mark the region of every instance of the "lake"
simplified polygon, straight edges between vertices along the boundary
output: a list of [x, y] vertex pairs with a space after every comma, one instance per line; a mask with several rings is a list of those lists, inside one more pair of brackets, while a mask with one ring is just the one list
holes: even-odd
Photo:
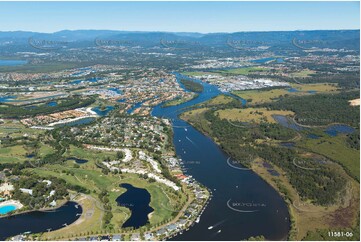
[[333, 137], [338, 135], [339, 133], [344, 134], [350, 134], [354, 132], [356, 130], [350, 126], [342, 124], [334, 124], [336, 125], [332, 125], [326, 128], [325, 133]]
[[110, 111], [114, 110], [114, 106], [106, 106], [105, 109], [101, 109], [101, 107], [96, 107], [92, 108], [92, 112], [93, 111], [97, 113], [97, 115], [102, 116], [106, 116]]
[[124, 183], [119, 186], [127, 189], [127, 191], [118, 197], [116, 201], [118, 205], [126, 207], [131, 210], [131, 215], [128, 219], [122, 226], [124, 228], [129, 227], [138, 228], [147, 224], [149, 221], [148, 217], [149, 213], [153, 212], [155, 210], [149, 206], [150, 201], [151, 197], [148, 191], [145, 189], [135, 187], [130, 184]]
[[10, 216], [8, 217], [0, 218], [0, 240], [4, 240], [9, 237], [28, 232], [34, 233], [45, 232], [49, 229], [54, 230], [62, 228], [65, 224], [69, 225], [77, 220], [82, 212], [82, 207], [74, 202], [68, 202], [57, 209], [46, 211], [37, 211]]
[[292, 118], [281, 115], [272, 115], [272, 116], [275, 120], [278, 123], [284, 127], [289, 128], [294, 130], [299, 131], [306, 129], [306, 128], [299, 125], [295, 123], [292, 119]]

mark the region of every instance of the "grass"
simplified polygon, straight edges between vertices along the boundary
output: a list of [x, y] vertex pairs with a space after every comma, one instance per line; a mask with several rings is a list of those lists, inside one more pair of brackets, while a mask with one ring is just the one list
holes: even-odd
[[199, 94], [194, 94], [193, 92], [193, 95], [186, 97], [179, 97], [169, 101], [164, 104], [163, 107], [167, 107], [179, 105], [183, 103], [187, 102], [199, 96], [197, 95]]
[[276, 122], [272, 117], [272, 115], [282, 115], [284, 116], [289, 115], [293, 115], [294, 113], [290, 111], [272, 110], [268, 110], [265, 108], [252, 108], [240, 109], [235, 108], [231, 109], [219, 110], [215, 112], [221, 119], [226, 119], [234, 121], [248, 122], [260, 124], [262, 120], [263, 121], [271, 123], [276, 123]]
[[[305, 202], [301, 201], [296, 190], [292, 186], [285, 173], [280, 168], [273, 165], [273, 168], [281, 175], [277, 177], [272, 176], [262, 164], [262, 160], [258, 159], [252, 163], [252, 169], [279, 192], [284, 196], [290, 212], [291, 220], [294, 224], [290, 232], [290, 240], [302, 240], [306, 235], [308, 231], [314, 231], [317, 229], [333, 229], [340, 226], [333, 223], [335, 223], [334, 219], [330, 219], [339, 211], [339, 209], [345, 206], [350, 209], [348, 219], [350, 223], [353, 223], [358, 213], [358, 207], [359, 187], [358, 183], [347, 175], [339, 165], [333, 163], [331, 166], [338, 170], [348, 181], [350, 185], [348, 186], [345, 194], [343, 197], [344, 201], [339, 201], [339, 203], [328, 207], [318, 206]], [[295, 201], [297, 208], [292, 205]]]
[[66, 69], [74, 68], [80, 66], [76, 63], [44, 63], [40, 64], [28, 64], [16, 66], [1, 66], [0, 68], [0, 72], [19, 72], [34, 73], [43, 72], [43, 73], [56, 71], [60, 71]]
[[333, 160], [338, 162], [344, 166], [351, 174], [359, 180], [360, 178], [360, 155], [359, 151], [349, 148], [346, 143], [343, 136], [340, 135], [333, 137], [326, 135], [317, 139], [306, 139], [299, 142], [297, 146], [303, 147], [310, 150], [314, 152], [325, 156]]
[[303, 70], [299, 72], [295, 72], [291, 74], [293, 77], [300, 78], [305, 78], [310, 76], [311, 75], [316, 73], [317, 72], [312, 70], [306, 69], [304, 70]]
[[82, 148], [71, 145], [67, 151], [64, 155], [64, 156], [69, 157], [74, 157], [88, 160], [89, 161], [102, 161], [109, 157], [111, 159], [115, 159], [116, 157], [116, 152], [112, 151], [100, 151]]
[[246, 75], [251, 74], [255, 72], [262, 72], [267, 70], [266, 68], [262, 67], [245, 67], [243, 68], [239, 68], [226, 70], [218, 71], [217, 73], [224, 75]]
[[55, 150], [50, 146], [46, 144], [42, 143], [41, 147], [39, 148], [38, 155], [40, 157], [44, 157], [45, 155], [53, 153]]
[[320, 83], [316, 84], [292, 84], [291, 87], [298, 90], [298, 92], [290, 92], [285, 88], [281, 88], [269, 90], [261, 90], [263, 89], [255, 90], [235, 91], [232, 93], [242, 98], [247, 100], [248, 103], [255, 104], [259, 104], [271, 102], [283, 97], [296, 95], [300, 96], [305, 95], [313, 95], [308, 92], [311, 91], [315, 91], [321, 93], [334, 92], [338, 90], [338, 86], [326, 83]]
[[22, 145], [14, 145], [16, 146], [5, 147], [1, 147], [0, 150], [0, 163], [4, 163], [23, 162], [26, 158], [25, 156], [27, 152]]
[[[150, 205], [154, 210], [150, 217], [150, 226], [156, 226], [174, 217], [173, 212], [162, 205], [177, 204], [185, 203], [186, 199], [186, 195], [182, 193], [176, 193], [165, 185], [157, 183], [150, 183], [135, 174], [111, 174], [105, 175], [93, 165], [88, 162], [77, 168], [73, 168], [72, 163], [66, 163], [62, 165], [48, 165], [42, 168], [30, 169], [34, 172], [43, 176], [55, 176], [64, 179], [70, 184], [79, 185], [91, 190], [86, 203], [92, 203], [93, 199], [96, 208], [102, 205], [98, 200], [98, 193], [102, 190], [107, 190], [109, 193], [109, 198], [112, 208], [113, 217], [111, 221], [114, 229], [109, 232], [122, 232], [121, 225], [129, 218], [131, 214], [129, 209], [117, 205], [115, 199], [127, 190], [120, 187], [120, 183], [129, 183], [136, 187], [145, 189], [150, 193], [151, 197]], [[95, 215], [90, 218], [81, 220], [78, 222], [58, 231], [44, 234], [45, 238], [51, 239], [60, 238], [70, 238], [76, 235], [99, 234], [105, 231], [101, 224], [101, 217], [96, 210]], [[74, 175], [68, 175], [62, 170], [74, 172]], [[78, 154], [76, 150], [72, 146], [74, 154]], [[79, 157], [85, 159], [85, 156]]]
[[221, 94], [223, 95], [219, 95], [205, 102], [205, 104], [210, 105], [218, 105], [225, 104], [229, 103], [234, 100], [232, 97], [228, 96]]
[[201, 72], [197, 71], [193, 72], [183, 72], [182, 74], [190, 76], [195, 76], [210, 75], [214, 75], [218, 74], [223, 75], [246, 75], [251, 74], [255, 72], [262, 72], [267, 70], [267, 68], [254, 66], [255, 67], [248, 67], [238, 68], [226, 70], [217, 71], [207, 72]]

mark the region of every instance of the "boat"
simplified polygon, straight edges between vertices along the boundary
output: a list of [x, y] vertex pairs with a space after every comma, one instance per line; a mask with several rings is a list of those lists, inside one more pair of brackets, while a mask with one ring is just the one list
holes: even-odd
[[194, 222], [199, 223], [200, 221], [200, 217], [197, 217], [196, 221]]
[[213, 226], [209, 226], [208, 229], [209, 230], [213, 229]]
[[221, 231], [222, 230], [218, 230], [217, 233], [220, 233]]

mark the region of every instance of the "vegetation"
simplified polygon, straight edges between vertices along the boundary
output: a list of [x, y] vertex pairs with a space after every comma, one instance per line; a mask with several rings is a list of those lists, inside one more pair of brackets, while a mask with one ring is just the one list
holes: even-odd
[[47, 114], [51, 113], [64, 111], [87, 106], [96, 101], [93, 97], [84, 99], [76, 96], [66, 100], [61, 101], [57, 106], [49, 106], [46, 104], [40, 105], [33, 109], [27, 109], [23, 107], [9, 104], [4, 104], [0, 106], [0, 116], [7, 118], [13, 118], [26, 117], [35, 116], [41, 114]]
[[276, 110], [289, 110], [296, 113], [296, 122], [307, 125], [326, 125], [332, 123], [343, 123], [348, 124], [354, 127], [358, 127], [359, 125], [360, 116], [359, 107], [350, 106], [348, 101], [359, 97], [359, 91], [352, 91], [348, 92], [342, 92], [334, 94], [320, 94], [298, 97], [291, 97], [286, 99], [282, 99], [275, 102], [262, 105], [260, 106]]
[[193, 92], [198, 92], [198, 93], [202, 92], [204, 88], [203, 87], [202, 85], [196, 82], [186, 79], [181, 79], [180, 81], [185, 87], [187, 89]]

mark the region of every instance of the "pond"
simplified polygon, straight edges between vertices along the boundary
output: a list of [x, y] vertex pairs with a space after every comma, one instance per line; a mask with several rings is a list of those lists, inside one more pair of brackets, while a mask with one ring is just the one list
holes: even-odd
[[92, 112], [93, 111], [97, 113], [97, 115], [102, 116], [106, 116], [110, 111], [114, 110], [114, 106], [107, 106], [103, 108], [101, 107], [96, 107], [92, 108]]
[[314, 139], [318, 139], [321, 137], [315, 134], [311, 133], [307, 135], [307, 138]]
[[292, 119], [292, 118], [281, 115], [272, 115], [272, 116], [275, 120], [278, 123], [284, 127], [288, 128], [298, 131], [300, 131], [305, 129], [307, 129], [295, 123]]
[[47, 105], [48, 106], [53, 107], [58, 105], [59, 104], [55, 101], [50, 101], [52, 102], [48, 102]]
[[155, 210], [151, 207], [149, 205], [151, 197], [149, 193], [146, 189], [143, 189], [135, 187], [130, 184], [124, 183], [119, 186], [127, 189], [126, 192], [119, 196], [116, 200], [119, 206], [124, 206], [131, 210], [131, 215], [128, 219], [122, 226], [124, 228], [129, 227], [138, 228], [145, 225], [149, 222], [148, 215]]
[[350, 134], [354, 132], [356, 130], [352, 127], [347, 125], [340, 124], [336, 124], [328, 127], [327, 128], [325, 131], [325, 133], [331, 136], [336, 136], [340, 133], [345, 134]]
[[83, 164], [88, 162], [89, 161], [85, 159], [81, 159], [74, 157], [70, 157], [66, 159], [68, 160], [72, 160], [76, 162], [78, 164]]

